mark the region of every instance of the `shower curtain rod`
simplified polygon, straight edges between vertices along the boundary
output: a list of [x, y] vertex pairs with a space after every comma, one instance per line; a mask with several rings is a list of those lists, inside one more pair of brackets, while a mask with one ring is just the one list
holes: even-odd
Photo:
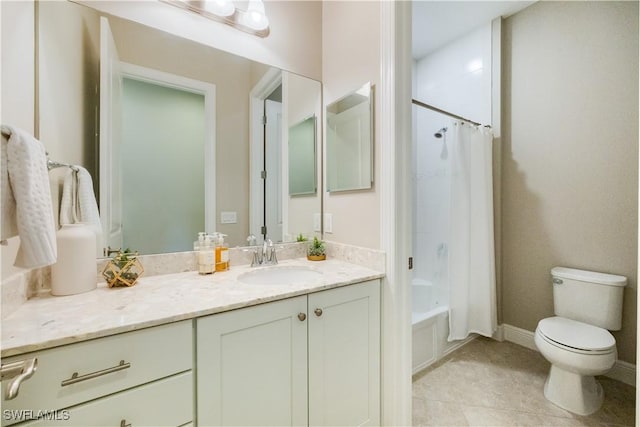
[[477, 126], [481, 126], [481, 124], [465, 118], [455, 114], [449, 112], [414, 99], [412, 99], [412, 103], [421, 107], [426, 108], [439, 113], [444, 114], [453, 118], [468, 122], [473, 124]]

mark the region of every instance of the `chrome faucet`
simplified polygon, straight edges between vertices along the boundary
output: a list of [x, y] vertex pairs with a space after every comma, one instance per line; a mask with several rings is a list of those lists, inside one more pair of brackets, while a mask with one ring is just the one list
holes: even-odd
[[271, 239], [265, 239], [261, 247], [257, 245], [255, 236], [251, 235], [247, 238], [247, 242], [253, 247], [253, 255], [252, 260], [251, 267], [254, 267], [264, 265], [275, 265], [278, 263], [277, 260], [276, 249]]

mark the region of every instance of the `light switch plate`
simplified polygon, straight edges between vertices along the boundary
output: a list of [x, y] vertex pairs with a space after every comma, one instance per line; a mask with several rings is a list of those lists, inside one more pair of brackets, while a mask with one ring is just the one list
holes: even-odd
[[221, 224], [233, 224], [237, 223], [237, 212], [231, 211], [222, 211], [221, 214], [221, 219], [220, 217]]

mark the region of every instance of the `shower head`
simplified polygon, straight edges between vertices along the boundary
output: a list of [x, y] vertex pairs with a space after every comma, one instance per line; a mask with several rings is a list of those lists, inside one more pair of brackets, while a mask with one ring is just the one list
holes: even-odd
[[435, 137], [438, 138], [442, 138], [446, 132], [447, 130], [447, 128], [445, 127], [443, 127], [434, 134]]

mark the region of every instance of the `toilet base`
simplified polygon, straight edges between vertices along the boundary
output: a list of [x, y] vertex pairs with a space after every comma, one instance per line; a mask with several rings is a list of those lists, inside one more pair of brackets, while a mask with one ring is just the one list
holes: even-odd
[[601, 406], [604, 399], [604, 393], [602, 387], [593, 376], [584, 376], [563, 369], [552, 364], [544, 389], [544, 395], [549, 401], [562, 408], [578, 415], [589, 415], [597, 411]]

